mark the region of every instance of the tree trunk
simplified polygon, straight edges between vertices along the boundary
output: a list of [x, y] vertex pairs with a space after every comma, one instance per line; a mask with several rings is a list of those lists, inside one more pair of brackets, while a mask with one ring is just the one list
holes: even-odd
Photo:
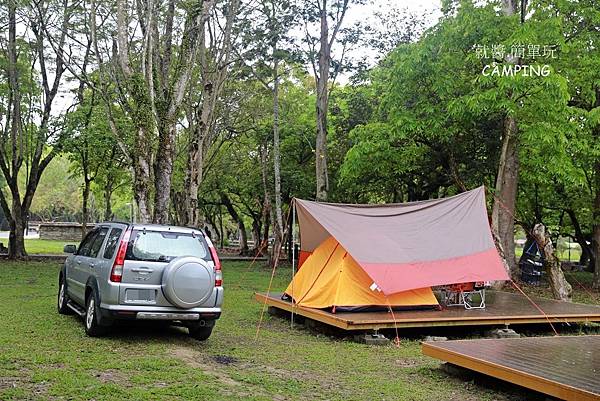
[[[9, 250], [8, 254], [10, 259], [20, 259], [26, 257], [26, 253], [24, 243], [24, 234], [23, 213], [17, 179], [19, 169], [22, 163], [22, 150], [19, 146], [19, 137], [21, 134], [21, 98], [17, 65], [16, 13], [17, 3], [13, 0], [8, 0], [8, 33], [9, 39], [7, 44], [9, 97], [13, 102], [7, 106], [11, 109], [10, 133], [12, 149], [11, 150], [11, 166], [7, 167], [7, 162], [2, 155], [3, 167], [2, 171], [10, 188], [12, 197], [12, 203], [10, 215], [5, 216], [8, 218], [10, 230], [9, 237]], [[12, 176], [9, 172], [9, 167], [12, 171]], [[4, 148], [0, 151], [4, 152]]]
[[[504, 253], [505, 261], [509, 268], [509, 274], [512, 279], [517, 279], [518, 271], [515, 259], [514, 230], [514, 222], [519, 170], [518, 147], [518, 129], [516, 119], [512, 116], [508, 115], [504, 118], [503, 139], [498, 171], [496, 180], [495, 195], [492, 212], [492, 229], [502, 246]], [[502, 0], [502, 9], [505, 16], [512, 16], [518, 11], [518, 0]], [[507, 59], [508, 63], [516, 64], [519, 60]]]
[[271, 219], [269, 211], [267, 210], [263, 215], [263, 225], [262, 240], [260, 240], [264, 243], [268, 242], [269, 238]]
[[239, 215], [235, 209], [229, 198], [225, 193], [221, 193], [221, 200], [223, 204], [232, 218], [237, 224], [240, 231], [240, 255], [247, 255], [249, 252], [246, 228], [242, 218]]
[[320, 13], [320, 49], [318, 54], [319, 74], [317, 78], [316, 121], [317, 125], [317, 131], [315, 152], [316, 178], [316, 199], [319, 201], [326, 201], [328, 196], [329, 184], [328, 180], [327, 157], [327, 128], [328, 94], [328, 82], [330, 70], [330, 58], [329, 35], [326, 4], [323, 4]]
[[113, 185], [114, 185], [111, 179], [107, 179], [107, 182], [104, 188], [104, 200], [105, 204], [104, 219], [105, 221], [109, 221], [113, 219], [112, 204], [111, 198], [112, 198], [113, 189]]
[[595, 254], [593, 258], [595, 263], [594, 266], [594, 271], [592, 284], [594, 289], [600, 289], [600, 224], [595, 224], [593, 234], [592, 245], [594, 250], [594, 254]]
[[[9, 240], [8, 255], [9, 259], [22, 259], [28, 257], [25, 249], [24, 236], [25, 223], [20, 206], [18, 208], [19, 212], [15, 212], [14, 201], [13, 203], [12, 217], [9, 220], [9, 227], [10, 231], [9, 236]], [[19, 204], [19, 201], [15, 202]]]
[[[495, 245], [503, 264], [503, 266], [509, 275], [510, 278], [510, 266], [508, 265], [503, 246], [502, 245], [495, 232], [492, 229], [492, 235]], [[493, 288], [497, 290], [501, 290], [505, 285], [505, 281], [494, 281], [492, 284]]]
[[194, 226], [199, 223], [198, 194], [199, 187], [202, 180], [203, 157], [202, 138], [200, 137], [201, 133], [193, 132], [193, 137], [190, 143], [190, 147], [188, 153], [188, 163], [185, 180], [187, 191], [185, 198], [185, 225]]
[[252, 235], [254, 243], [252, 254], [257, 255], [261, 245], [261, 223], [260, 218], [257, 216], [252, 218]]
[[[139, 214], [139, 222], [143, 223], [147, 223], [151, 222], [150, 199], [150, 188], [151, 184], [150, 165], [150, 155], [149, 150], [146, 152], [140, 151], [136, 152], [134, 163], [134, 181], [133, 185], [134, 193], [134, 197], [138, 206]], [[139, 149], [149, 149], [149, 145], [145, 136], [145, 130], [139, 128], [136, 140], [136, 147]]]
[[[268, 159], [267, 155], [268, 151], [268, 145], [266, 140], [265, 143], [260, 147], [261, 169], [261, 176], [263, 188], [263, 205], [261, 213], [262, 221], [264, 222], [263, 235], [260, 240], [261, 244], [266, 244], [267, 249], [264, 250], [268, 253], [269, 230], [269, 224], [273, 213], [268, 185]], [[277, 223], [275, 221], [274, 233], [277, 238]], [[271, 267], [270, 258], [269, 260], [269, 264]], [[258, 245], [256, 248], [259, 249]]]
[[220, 248], [223, 249], [225, 244], [225, 231], [223, 225], [223, 221], [222, 210], [220, 206], [219, 207], [218, 219], [219, 223], [218, 227], [219, 236]]
[[582, 230], [574, 209], [569, 208], [565, 210], [570, 219], [574, 229], [575, 233], [575, 239], [581, 248], [581, 253], [579, 261], [579, 264], [586, 266], [589, 262], [592, 266], [592, 272], [593, 270], [594, 258], [592, 257], [592, 253], [590, 247], [587, 243], [586, 238]]
[[209, 213], [205, 213], [206, 222], [208, 223], [206, 229], [209, 225], [211, 229], [212, 227], [212, 232], [207, 232], [213, 244], [217, 245], [221, 248], [223, 248], [223, 235], [224, 235], [223, 231], [221, 214], [220, 205], [219, 210], [214, 216]]
[[593, 224], [592, 245], [594, 262], [593, 288], [600, 289], [600, 160], [598, 160], [595, 165], [595, 197], [593, 207]]
[[511, 278], [516, 279], [518, 275], [518, 271], [515, 259], [514, 228], [514, 221], [518, 182], [519, 169], [518, 148], [517, 134], [518, 130], [514, 117], [506, 116], [505, 121], [503, 143], [499, 166], [494, 200], [492, 214], [492, 229], [502, 245], [506, 262], [509, 267], [509, 274]]
[[281, 195], [281, 168], [280, 145], [279, 122], [279, 82], [277, 50], [275, 45], [273, 49], [274, 57], [274, 75], [273, 98], [273, 158], [274, 162], [275, 206], [276, 225], [275, 230], [280, 242], [283, 235], [282, 206]]
[[534, 226], [531, 234], [537, 243], [540, 250], [543, 254], [545, 259], [545, 268], [551, 287], [554, 299], [571, 302], [572, 298], [572, 287], [567, 281], [561, 268], [559, 259], [556, 255], [551, 239], [543, 224], [539, 223]]
[[175, 128], [174, 124], [168, 124], [159, 130], [159, 145], [156, 159], [155, 172], [154, 210], [153, 222], [157, 224], [167, 224], [169, 221], [169, 204], [171, 188], [171, 182], [173, 169], [175, 133]]
[[89, 215], [88, 204], [89, 196], [90, 192], [91, 180], [84, 176], [84, 186], [82, 194], [82, 224], [81, 228], [82, 232], [82, 241], [87, 233], [87, 226]]
[[[213, 49], [207, 46], [207, 40], [204, 36], [204, 24], [208, 21], [214, 2], [205, 2], [203, 6], [202, 28], [199, 35], [200, 73], [202, 77], [201, 95], [197, 101], [201, 103], [200, 110], [195, 109], [193, 113], [188, 113], [188, 118], [194, 127], [188, 153], [188, 166], [185, 180], [187, 189], [185, 203], [187, 225], [201, 226], [201, 217], [197, 206], [198, 191], [203, 178], [203, 166], [205, 154], [212, 144], [213, 140], [214, 113], [224, 86], [223, 84], [227, 76], [231, 47], [231, 35], [233, 24], [239, 5], [239, 0], [233, 0], [227, 3], [227, 13], [226, 22], [223, 31], [221, 46]], [[210, 57], [214, 60], [221, 62], [215, 66], [208, 65]]]

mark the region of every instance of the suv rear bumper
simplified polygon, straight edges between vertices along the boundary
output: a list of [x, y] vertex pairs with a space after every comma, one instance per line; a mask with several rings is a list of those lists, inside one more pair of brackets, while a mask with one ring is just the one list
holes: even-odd
[[138, 305], [113, 305], [101, 304], [100, 309], [102, 316], [111, 319], [126, 319], [149, 320], [196, 320], [215, 320], [219, 318], [221, 314], [221, 308], [216, 307], [210, 308], [191, 308], [186, 310], [170, 307], [142, 306]]

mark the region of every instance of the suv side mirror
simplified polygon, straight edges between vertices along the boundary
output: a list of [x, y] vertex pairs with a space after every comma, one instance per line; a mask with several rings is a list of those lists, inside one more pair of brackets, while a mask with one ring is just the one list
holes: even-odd
[[67, 244], [66, 246], [65, 244], [63, 251], [65, 252], [63, 253], [73, 254], [76, 252], [77, 248], [75, 245], [71, 244]]

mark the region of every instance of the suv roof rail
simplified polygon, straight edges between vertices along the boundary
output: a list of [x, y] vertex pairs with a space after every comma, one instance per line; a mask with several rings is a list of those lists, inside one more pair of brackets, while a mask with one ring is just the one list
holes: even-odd
[[187, 225], [185, 226], [183, 226], [183, 227], [195, 230], [197, 230], [203, 233], [204, 235], [204, 230], [201, 228], [193, 226]]
[[131, 223], [131, 222], [119, 219], [114, 219], [114, 218], [108, 222], [113, 223], [122, 223], [120, 224], [130, 225], [134, 223]]

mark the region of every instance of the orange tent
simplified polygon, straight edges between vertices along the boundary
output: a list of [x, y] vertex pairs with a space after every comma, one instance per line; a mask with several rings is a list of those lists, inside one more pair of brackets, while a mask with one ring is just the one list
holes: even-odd
[[390, 306], [394, 308], [404, 307], [408, 308], [421, 307], [430, 307], [439, 305], [430, 287], [400, 292], [386, 296], [378, 288], [371, 288], [373, 281], [358, 264], [332, 236], [322, 242], [306, 260], [289, 285], [285, 292], [295, 300], [299, 305], [316, 308], [340, 307], [347, 308], [352, 308], [368, 306]]
[[459, 283], [507, 280], [508, 276], [496, 249], [489, 227], [484, 186], [451, 197], [402, 204], [360, 205], [324, 203], [295, 199], [294, 207], [297, 214], [300, 232], [300, 268], [284, 293], [300, 305], [317, 308], [342, 307], [355, 309], [369, 306], [413, 308], [439, 305], [430, 287]]

